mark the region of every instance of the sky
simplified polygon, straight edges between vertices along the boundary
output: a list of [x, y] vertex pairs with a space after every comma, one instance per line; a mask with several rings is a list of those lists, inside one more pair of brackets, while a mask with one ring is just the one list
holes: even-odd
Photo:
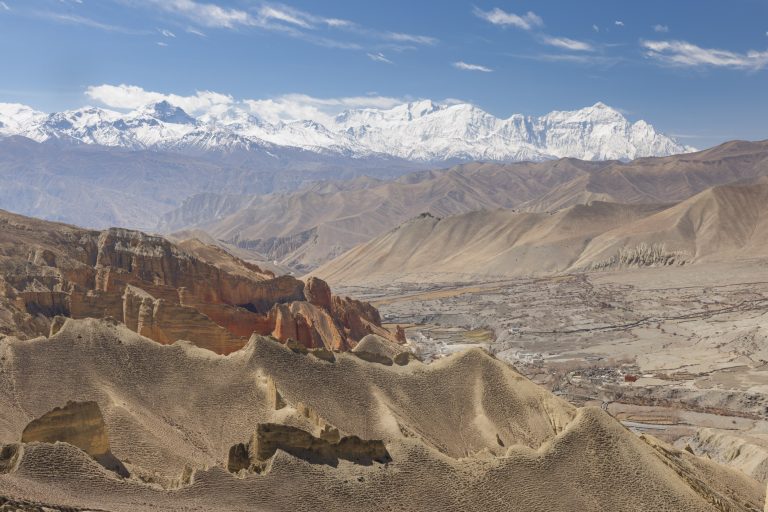
[[637, 1], [595, 0], [474, 0], [301, 1], [271, 2], [249, 0], [0, 0], [0, 102], [18, 102], [49, 112], [90, 105], [126, 109], [164, 98], [196, 114], [231, 101], [248, 105], [267, 118], [290, 119], [330, 116], [346, 108], [369, 107], [387, 108], [406, 101], [429, 98], [441, 102], [469, 101], [498, 117], [583, 108], [600, 101], [620, 110], [631, 120], [643, 119], [683, 142], [703, 149], [731, 139], [768, 140], [768, 0], [649, 0]]

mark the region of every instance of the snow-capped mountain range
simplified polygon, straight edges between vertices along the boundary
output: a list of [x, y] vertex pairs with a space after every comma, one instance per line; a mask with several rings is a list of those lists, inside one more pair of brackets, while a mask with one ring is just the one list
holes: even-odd
[[571, 157], [588, 160], [631, 159], [650, 156], [666, 156], [695, 150], [658, 132], [645, 121], [630, 122], [618, 111], [602, 103], [574, 111], [556, 111], [540, 117], [514, 115], [506, 119], [500, 119], [471, 104], [437, 104], [429, 99], [400, 105], [390, 109], [363, 109], [347, 110], [324, 124], [311, 120], [268, 122], [248, 110], [233, 107], [221, 113], [208, 113], [195, 117], [166, 101], [155, 103], [127, 113], [92, 107], [47, 114], [19, 104], [0, 103], [0, 136], [20, 135], [40, 142], [54, 140], [132, 149], [153, 149], [171, 151], [207, 151], [261, 150], [268, 153], [286, 147], [356, 158], [384, 156], [423, 162], [457, 160], [519, 161]]

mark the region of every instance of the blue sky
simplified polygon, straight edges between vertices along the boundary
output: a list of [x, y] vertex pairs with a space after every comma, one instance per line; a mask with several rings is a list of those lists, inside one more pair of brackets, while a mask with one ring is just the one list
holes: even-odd
[[354, 106], [387, 106], [409, 99], [459, 100], [471, 102], [502, 118], [517, 113], [538, 115], [554, 110], [579, 108], [602, 101], [625, 112], [633, 120], [642, 118], [686, 143], [704, 148], [733, 138], [768, 139], [768, 0], [646, 0], [639, 2], [608, 0], [467, 1], [344, 1], [340, 0], [269, 2], [242, 0], [1, 0], [0, 5], [0, 46], [3, 50], [0, 101], [25, 103], [47, 112], [91, 104], [127, 108], [138, 102], [170, 94], [191, 110], [222, 98], [251, 99], [275, 117], [284, 118], [315, 112], [329, 113]]

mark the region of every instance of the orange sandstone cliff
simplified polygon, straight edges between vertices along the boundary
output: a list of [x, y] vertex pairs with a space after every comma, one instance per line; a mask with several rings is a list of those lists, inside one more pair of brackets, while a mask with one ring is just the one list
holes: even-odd
[[329, 286], [320, 279], [310, 278], [306, 283], [291, 276], [276, 276], [219, 249], [213, 250], [203, 244], [186, 244], [186, 250], [164, 238], [126, 229], [95, 231], [0, 212], [0, 333], [24, 338], [49, 334], [58, 324], [54, 319], [58, 316], [78, 318], [113, 318], [139, 333], [165, 345], [182, 339], [221, 354], [227, 354], [244, 346], [251, 334], [272, 335], [281, 341], [294, 340], [309, 348], [349, 350], [365, 335], [374, 334], [395, 340], [382, 326], [378, 311], [369, 304], [332, 295]]

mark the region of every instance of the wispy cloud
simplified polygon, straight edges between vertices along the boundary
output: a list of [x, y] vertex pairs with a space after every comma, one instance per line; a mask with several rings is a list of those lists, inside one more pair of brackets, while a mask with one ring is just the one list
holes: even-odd
[[467, 63], [462, 61], [457, 61], [452, 64], [455, 68], [468, 71], [476, 71], [488, 73], [494, 70], [488, 67], [476, 64]]
[[165, 29], [161, 29], [160, 32], [164, 37], [171, 38], [175, 38], [176, 36], [172, 31]]
[[625, 24], [624, 22], [620, 20], [616, 20], [614, 23], [616, 26], [623, 27], [625, 26]]
[[279, 8], [268, 5], [264, 5], [259, 8], [258, 13], [259, 18], [264, 21], [275, 20], [298, 26], [304, 28], [310, 28], [311, 26], [310, 22], [306, 19], [308, 17], [302, 13], [291, 9]]
[[592, 28], [595, 32], [600, 32], [600, 27], [595, 24], [594, 25], [593, 23]]
[[417, 35], [395, 32], [387, 32], [383, 34], [385, 39], [397, 42], [412, 43], [424, 45], [433, 45], [437, 43], [437, 39], [429, 36]]
[[185, 32], [202, 37], [207, 37], [206, 34], [199, 30], [193, 27], [187, 27]]
[[513, 26], [525, 30], [529, 30], [543, 25], [543, 21], [541, 17], [530, 11], [522, 15], [518, 15], [514, 13], [507, 12], [499, 8], [495, 8], [489, 11], [485, 11], [476, 7], [472, 10], [474, 15], [492, 24], [500, 26]]
[[655, 32], [660, 33], [668, 33], [669, 31], [669, 27], [665, 25], [657, 24], [652, 27]]
[[379, 52], [375, 53], [367, 53], [367, 55], [371, 60], [384, 63], [390, 64], [394, 63], [391, 60], [386, 57], [383, 53]]
[[592, 51], [595, 49], [591, 44], [581, 41], [563, 37], [553, 37], [547, 36], [542, 39], [545, 44], [573, 51]]
[[[313, 44], [333, 48], [361, 50], [370, 44], [364, 44], [360, 39], [399, 42], [420, 45], [433, 45], [438, 42], [436, 38], [423, 35], [377, 30], [361, 26], [349, 20], [332, 17], [325, 17], [279, 3], [264, 2], [252, 10], [221, 5], [217, 3], [194, 0], [131, 0], [128, 5], [140, 5], [149, 6], [185, 19], [193, 25], [189, 32], [200, 27], [235, 30], [253, 28], [278, 32], [284, 35], [304, 40]], [[357, 41], [344, 40], [350, 36], [357, 36]], [[327, 35], [331, 29], [337, 35], [331, 37]]]
[[623, 59], [619, 57], [610, 57], [602, 55], [579, 53], [581, 54], [567, 53], [541, 53], [537, 54], [507, 54], [511, 57], [529, 60], [548, 62], [564, 62], [584, 65], [609, 67], [620, 63]]
[[6, 2], [2, 1], [0, 1], [0, 10], [10, 11], [11, 9]]
[[689, 42], [676, 40], [664, 41], [653, 41], [643, 40], [640, 45], [645, 49], [645, 56], [670, 65], [692, 67], [716, 67], [751, 70], [760, 70], [768, 66], [768, 50], [762, 52], [753, 50], [744, 53], [740, 53], [727, 50], [703, 48]]
[[146, 34], [152, 32], [141, 30], [136, 30], [111, 24], [103, 23], [93, 19], [79, 15], [60, 13], [56, 13], [45, 11], [33, 11], [30, 15], [46, 19], [59, 23], [84, 26], [110, 32], [114, 32], [137, 35]]
[[167, 43], [160, 41], [156, 43], [158, 46], [163, 47], [167, 47], [168, 45]]
[[238, 9], [225, 7], [210, 3], [202, 3], [192, 0], [147, 0], [147, 2], [167, 12], [183, 16], [198, 25], [215, 28], [235, 28], [239, 26], [252, 26], [258, 24], [257, 19], [252, 15], [246, 11]]

